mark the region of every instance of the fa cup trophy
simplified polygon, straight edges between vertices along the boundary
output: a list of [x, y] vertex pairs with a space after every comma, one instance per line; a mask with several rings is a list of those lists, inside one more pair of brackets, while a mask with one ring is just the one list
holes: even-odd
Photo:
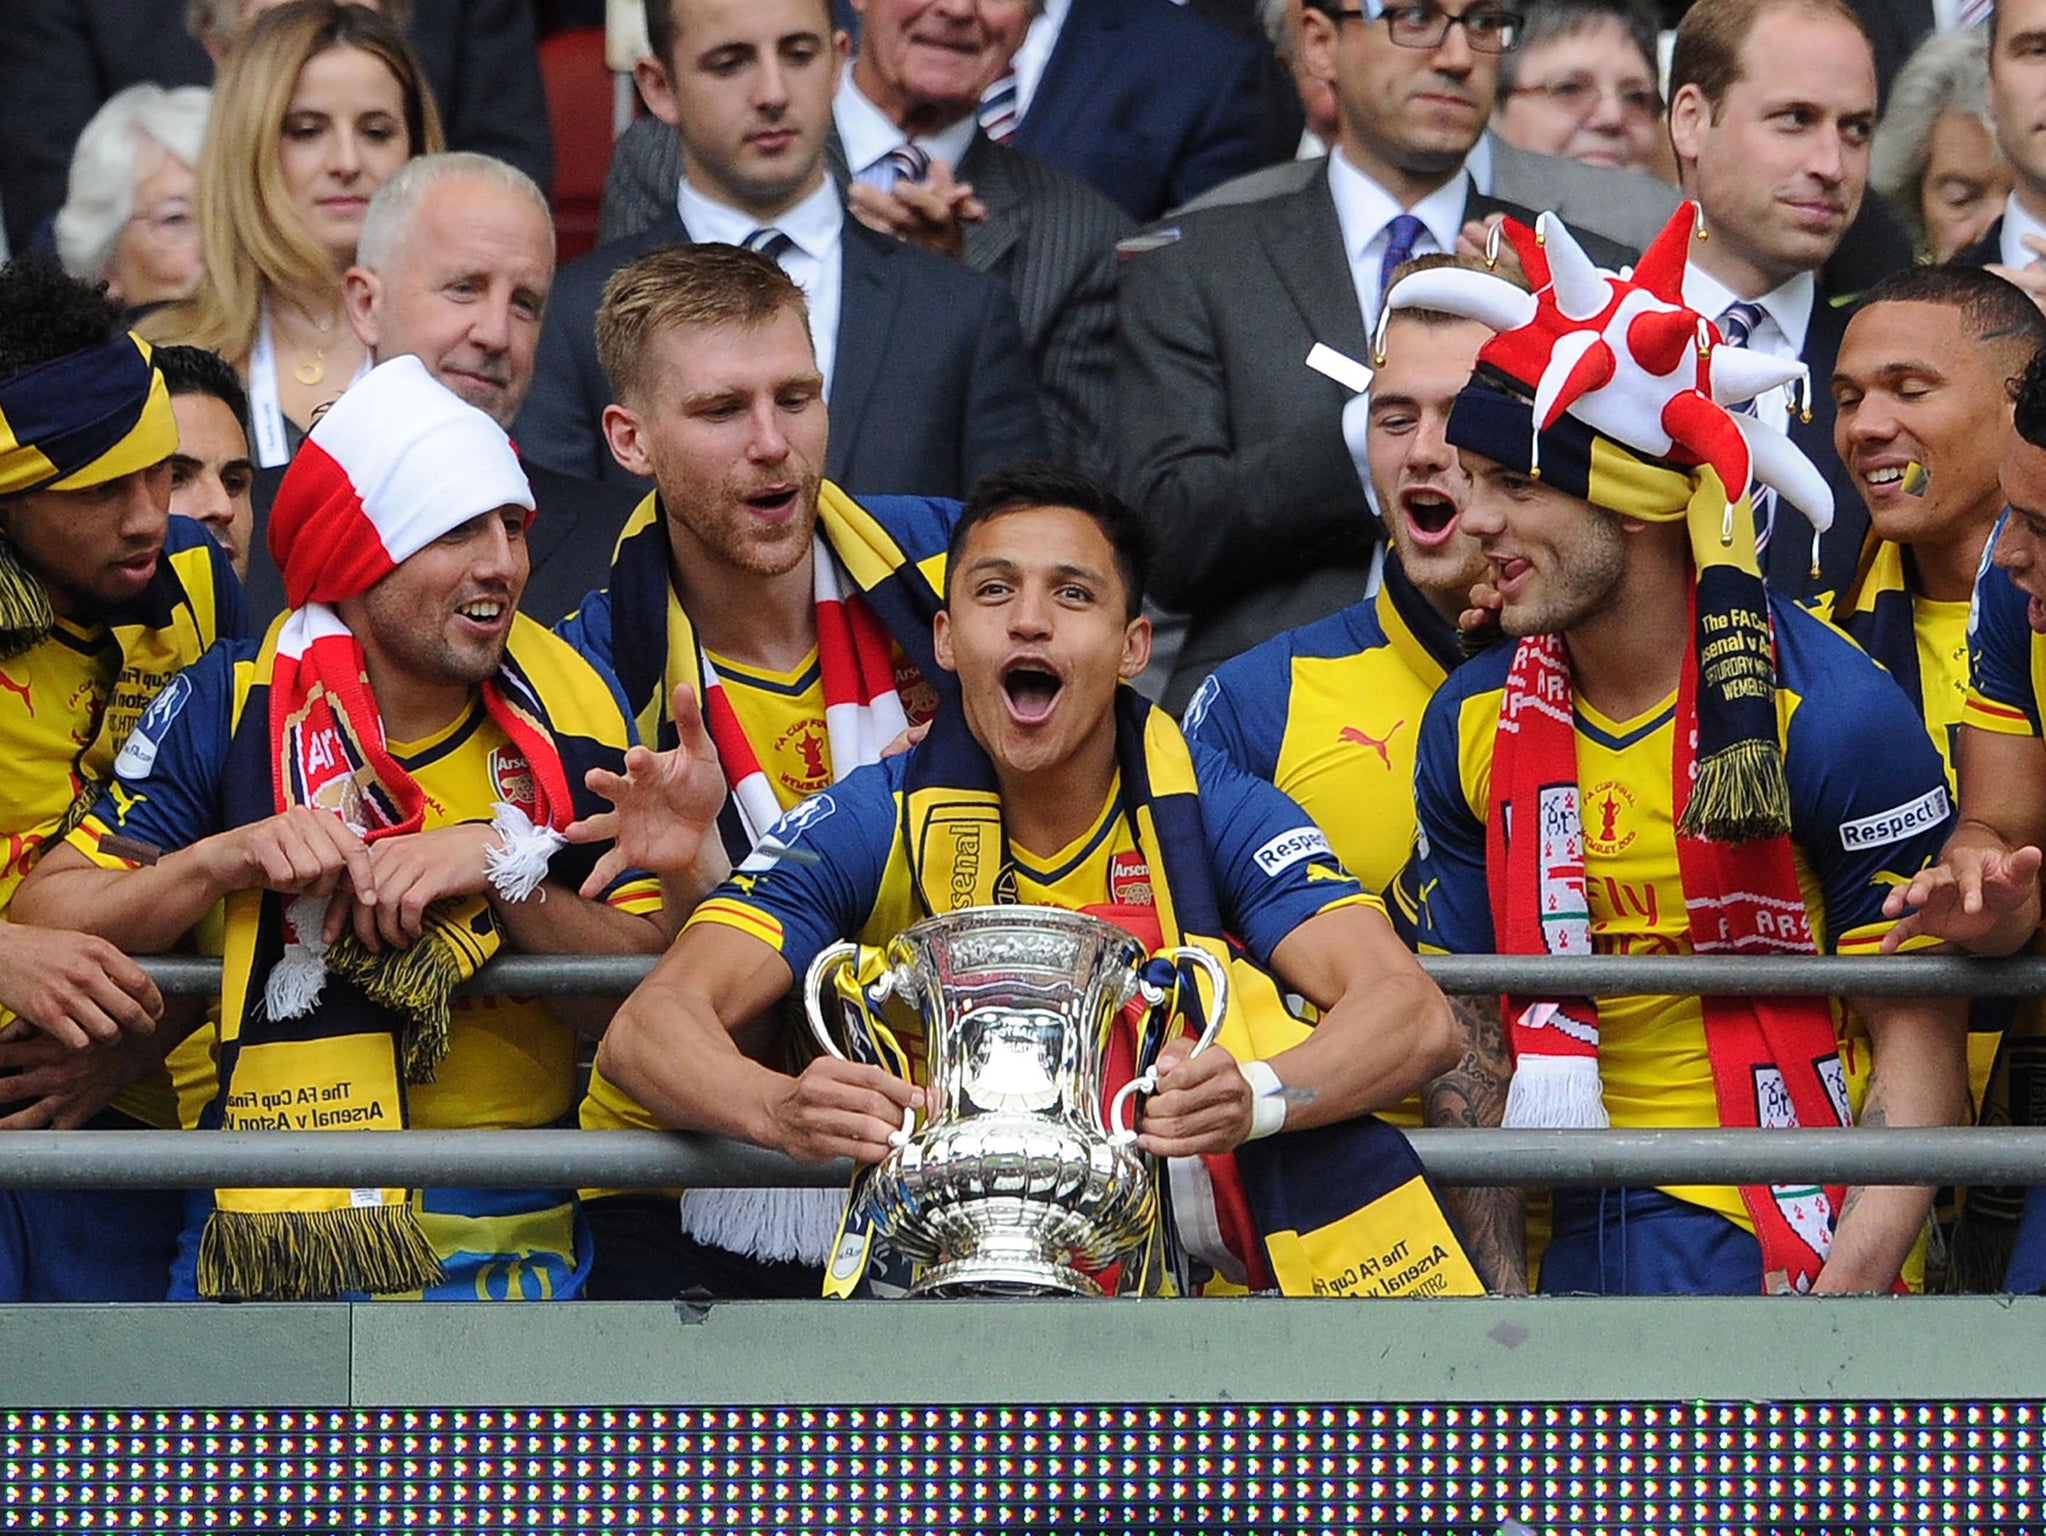
[[[825, 1051], [842, 1059], [877, 1059], [874, 1050], [843, 1047], [829, 1020], [858, 1031], [865, 1009], [842, 1006], [839, 972], [878, 959], [885, 967], [865, 995], [877, 1004], [891, 994], [918, 1011], [924, 1025], [928, 1111], [920, 1129], [911, 1110], [892, 1150], [864, 1183], [864, 1212], [898, 1253], [923, 1265], [912, 1295], [1103, 1293], [1086, 1269], [1100, 1267], [1144, 1241], [1156, 1216], [1158, 1194], [1150, 1160], [1136, 1148], [1131, 1099], [1155, 1088], [1155, 1076], [1141, 1070], [1102, 1107], [1104, 1066], [1119, 1013], [1140, 992], [1151, 1005], [1154, 1027], [1138, 1045], [1163, 1038], [1167, 993], [1141, 975], [1151, 957], [1136, 938], [1107, 920], [1046, 906], [973, 907], [924, 920], [901, 933], [877, 956], [848, 941], [828, 947], [808, 967], [804, 996], [811, 1028]], [[1214, 1041], [1227, 1006], [1226, 968], [1206, 950], [1184, 945], [1159, 952], [1167, 963], [1189, 962], [1209, 975], [1213, 998], [1195, 1055]]]

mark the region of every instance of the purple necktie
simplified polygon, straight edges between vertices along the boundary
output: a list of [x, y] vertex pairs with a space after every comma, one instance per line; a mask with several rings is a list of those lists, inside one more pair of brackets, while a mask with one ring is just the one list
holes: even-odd
[[1426, 229], [1424, 223], [1413, 214], [1403, 213], [1396, 216], [1387, 227], [1388, 241], [1381, 266], [1379, 292], [1381, 303], [1392, 282], [1395, 270], [1413, 256], [1417, 242]]

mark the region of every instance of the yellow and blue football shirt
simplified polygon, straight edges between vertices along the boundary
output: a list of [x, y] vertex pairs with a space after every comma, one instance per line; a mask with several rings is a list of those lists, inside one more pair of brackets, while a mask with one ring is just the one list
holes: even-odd
[[[1881, 912], [1887, 892], [1935, 858], [1953, 819], [1940, 757], [1911, 704], [1889, 675], [1823, 622], [1772, 595], [1778, 666], [1777, 710], [1791, 797], [1796, 870], [1814, 935], [1824, 952], [1873, 954], [1892, 923]], [[1632, 720], [1613, 720], [1575, 699], [1574, 716], [1593, 949], [1604, 954], [1684, 954], [1692, 951], [1674, 829], [1674, 694]], [[1417, 764], [1419, 935], [1427, 953], [1487, 953], [1496, 946], [1485, 864], [1491, 769], [1502, 694], [1514, 650], [1509, 645], [1465, 664], [1437, 693], [1424, 720]], [[1695, 996], [1636, 995], [1601, 999], [1599, 1068], [1611, 1122], [1615, 1127], [1714, 1126], [1718, 1116], [1701, 1003]], [[1853, 1103], [1866, 1086], [1868, 1046], [1834, 1006]], [[1668, 1192], [1750, 1225], [1737, 1189], [1683, 1187]]]
[[[688, 923], [730, 926], [771, 945], [800, 977], [820, 950], [844, 937], [879, 946], [926, 915], [918, 905], [904, 832], [906, 754], [860, 769], [789, 814], [772, 833], [784, 852], [756, 855], [698, 907]], [[1205, 847], [1224, 921], [1254, 960], [1267, 965], [1272, 951], [1297, 925], [1324, 911], [1355, 903], [1378, 905], [1332, 858], [1326, 840], [1292, 801], [1208, 748], [1192, 745]], [[1017, 899], [1067, 907], [1140, 904], [1150, 881], [1118, 783], [1084, 834], [1049, 858], [1006, 853]]]
[[[1240, 769], [1276, 786], [1305, 811], [1326, 835], [1337, 858], [1368, 890], [1389, 894], [1412, 852], [1416, 822], [1411, 784], [1420, 724], [1429, 700], [1461, 658], [1454, 630], [1406, 579], [1395, 557], [1388, 557], [1379, 593], [1330, 617], [1288, 631], [1221, 665], [1189, 702], [1183, 726], [1189, 741], [1216, 748]], [[1422, 1125], [1422, 1103], [1417, 1095], [1380, 1115], [1405, 1129]], [[1388, 911], [1403, 938], [1412, 943], [1412, 926], [1400, 904], [1388, 899]]]
[[[1962, 715], [1962, 724], [1997, 734], [2042, 737], [2042, 699], [2046, 699], [2046, 638], [2033, 631], [2028, 617], [2029, 599], [2004, 570], [1986, 562], [1978, 577], [1969, 621], [1970, 667], [1969, 689]], [[2003, 524], [1991, 536], [1992, 549]]]
[[[119, 777], [69, 841], [101, 868], [126, 868], [126, 860], [100, 846], [109, 833], [162, 849], [182, 848], [228, 829], [227, 775], [250, 760], [234, 748], [268, 729], [251, 711], [265, 707], [263, 693], [251, 705], [259, 644], [245, 641], [218, 645], [158, 696], [122, 757]], [[457, 996], [452, 1002], [449, 1047], [433, 1081], [408, 1087], [408, 1125], [425, 1129], [526, 1129], [560, 1123], [574, 1106], [576, 1033], [534, 998]], [[570, 1292], [579, 1272], [574, 1201], [563, 1190], [414, 1190], [415, 1213], [450, 1277], [430, 1294], [439, 1299], [542, 1299]], [[425, 795], [424, 830], [490, 819], [494, 802], [528, 800], [531, 772], [521, 752], [478, 702], [428, 740], [387, 744]], [[604, 893], [607, 903], [633, 913], [653, 913], [661, 903], [657, 880], [630, 872]], [[586, 707], [612, 711], [622, 736], [632, 729], [612, 686], [592, 669]], [[179, 1262], [190, 1267], [193, 1232]]]
[[1410, 855], [1415, 825], [1411, 786], [1420, 723], [1429, 699], [1461, 658], [1454, 630], [1408, 582], [1392, 557], [1378, 594], [1325, 619], [1283, 633], [1220, 666], [1192, 697], [1182, 726], [1189, 740], [1221, 750], [1237, 767], [1278, 787], [1322, 828], [1340, 862], [1369, 889], [1385, 893]]
[[[159, 690], [218, 639], [241, 637], [248, 626], [243, 596], [225, 555], [201, 524], [181, 517], [170, 518], [158, 574], [143, 597], [117, 612], [82, 622], [59, 616], [50, 634], [28, 651], [0, 663], [0, 780], [0, 915], [87, 783], [105, 783], [112, 777], [117, 753]], [[172, 1071], [155, 1070], [117, 1097], [114, 1108], [151, 1127], [174, 1129], [180, 1125]], [[203, 1040], [182, 1045], [172, 1057], [180, 1078], [202, 1075], [207, 1059]]]

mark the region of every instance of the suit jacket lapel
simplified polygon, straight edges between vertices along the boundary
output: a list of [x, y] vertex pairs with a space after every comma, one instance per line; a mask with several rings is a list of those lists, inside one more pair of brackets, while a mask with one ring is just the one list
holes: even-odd
[[1304, 190], [1287, 197], [1269, 200], [1269, 217], [1260, 224], [1260, 235], [1274, 270], [1315, 339], [1361, 361], [1368, 355], [1368, 331], [1359, 309], [1342, 234], [1325, 174], [1316, 176]]
[[901, 248], [893, 238], [872, 232], [848, 214], [844, 224], [841, 299], [834, 373], [828, 402], [832, 421], [830, 461], [834, 478], [842, 471], [846, 456], [860, 435], [863, 411], [881, 374], [902, 296], [904, 280], [894, 259]]
[[1012, 139], [1015, 148], [1032, 153], [1053, 136], [1071, 114], [1068, 104], [1084, 100], [1094, 82], [1117, 53], [1113, 42], [1093, 43], [1088, 34], [1111, 33], [1122, 28], [1123, 16], [1096, 0], [1073, 0], [1040, 80]]
[[965, 226], [964, 254], [967, 265], [979, 272], [991, 272], [1015, 246], [1022, 236], [1024, 219], [1021, 194], [1012, 177], [1006, 153], [977, 131], [957, 167], [959, 179], [969, 183], [987, 211], [983, 221]]
[[1840, 461], [1834, 445], [1835, 407], [1828, 384], [1852, 307], [1835, 307], [1822, 286], [1815, 295], [1802, 354], [1811, 374], [1811, 421], [1805, 422], [1792, 410], [1786, 433], [1819, 470], [1834, 493], [1834, 524], [1821, 542], [1822, 576], [1815, 584], [1810, 574], [1811, 527], [1797, 508], [1778, 504], [1775, 531], [1766, 554], [1768, 581], [1789, 595], [1804, 596], [1841, 587], [1854, 571], [1869, 520], [1858, 489]]
[[2002, 262], [2002, 234], [2004, 217], [2000, 214], [1980, 241], [1957, 252], [1950, 260], [1950, 264], [1971, 267], [1982, 267]]

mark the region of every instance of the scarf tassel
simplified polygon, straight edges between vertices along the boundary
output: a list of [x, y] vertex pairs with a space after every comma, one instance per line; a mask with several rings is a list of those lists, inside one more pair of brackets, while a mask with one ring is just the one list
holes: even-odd
[[1764, 739], [1743, 739], [1697, 760], [1695, 781], [1676, 830], [1682, 836], [1728, 845], [1790, 835], [1791, 827], [1787, 778], [1781, 749], [1776, 742]]
[[549, 824], [536, 824], [520, 807], [501, 800], [493, 805], [492, 828], [500, 842], [485, 853], [486, 873], [498, 895], [507, 902], [522, 902], [530, 897], [548, 873], [550, 861], [568, 840]]
[[846, 1210], [847, 1193], [844, 1189], [755, 1188], [751, 1189], [691, 1189], [681, 1197], [680, 1230], [702, 1244], [765, 1261], [821, 1265], [830, 1257]]
[[203, 1230], [197, 1264], [199, 1294], [218, 1299], [327, 1300], [345, 1292], [389, 1294], [424, 1290], [445, 1280], [445, 1272], [408, 1204], [309, 1211], [213, 1211]]
[[406, 951], [373, 953], [349, 930], [325, 954], [325, 970], [356, 984], [370, 1001], [405, 1018], [403, 1040], [407, 1083], [434, 1082], [437, 1068], [448, 1052], [450, 1021], [449, 993], [472, 973], [452, 943], [431, 924]]
[[32, 648], [49, 635], [55, 625], [55, 615], [44, 583], [28, 570], [11, 541], [0, 536], [0, 660], [10, 659]]
[[270, 1019], [278, 1021], [303, 1017], [316, 1005], [324, 988], [329, 947], [322, 935], [327, 899], [314, 896], [301, 896], [292, 900], [287, 909], [287, 928], [295, 936], [287, 942], [282, 955], [270, 971], [264, 986], [265, 1008]]
[[1557, 1056], [1528, 1054], [1519, 1057], [1509, 1088], [1501, 1125], [1506, 1128], [1574, 1129], [1602, 1129], [1609, 1126], [1609, 1116], [1602, 1097], [1602, 1085], [1596, 1059], [1588, 1056]]

